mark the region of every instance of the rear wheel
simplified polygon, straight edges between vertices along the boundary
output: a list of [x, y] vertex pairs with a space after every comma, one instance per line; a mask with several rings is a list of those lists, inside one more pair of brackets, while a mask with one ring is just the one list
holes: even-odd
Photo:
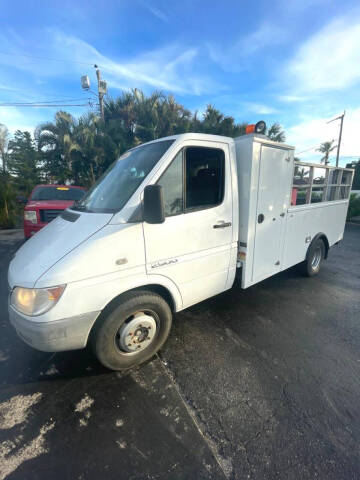
[[150, 358], [159, 350], [166, 340], [170, 331], [172, 320], [172, 316], [170, 308], [166, 301], [159, 295], [148, 291], [134, 291], [123, 295], [116, 306], [109, 312], [100, 317], [93, 330], [91, 340], [93, 349], [99, 361], [106, 367], [113, 370], [124, 370], [144, 362]]
[[310, 247], [307, 256], [305, 260], [301, 265], [302, 272], [307, 276], [311, 277], [319, 273], [319, 271], [326, 252], [324, 241], [319, 237]]

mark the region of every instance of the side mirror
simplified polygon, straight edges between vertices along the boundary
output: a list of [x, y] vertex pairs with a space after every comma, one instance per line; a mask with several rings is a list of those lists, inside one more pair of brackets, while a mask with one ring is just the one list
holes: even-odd
[[143, 211], [143, 220], [150, 224], [159, 224], [165, 221], [163, 190], [161, 185], [147, 185], [144, 190]]

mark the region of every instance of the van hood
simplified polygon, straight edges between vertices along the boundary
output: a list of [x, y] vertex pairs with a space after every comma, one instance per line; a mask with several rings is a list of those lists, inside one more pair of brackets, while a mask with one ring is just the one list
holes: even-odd
[[19, 286], [33, 288], [37, 280], [49, 269], [62, 258], [95, 233], [104, 227], [112, 218], [113, 214], [100, 214], [92, 213], [78, 212], [72, 221], [66, 220], [60, 216], [47, 225], [22, 245], [9, 265], [8, 280], [10, 287]]

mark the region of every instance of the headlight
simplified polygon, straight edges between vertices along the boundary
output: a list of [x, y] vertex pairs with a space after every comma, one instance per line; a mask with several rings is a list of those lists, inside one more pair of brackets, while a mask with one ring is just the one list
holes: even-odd
[[38, 316], [50, 310], [57, 302], [60, 298], [66, 286], [65, 284], [60, 286], [40, 289], [32, 289], [20, 287], [15, 287], [12, 292], [10, 302], [15, 309], [21, 313], [31, 316]]
[[24, 212], [24, 219], [34, 224], [38, 223], [37, 222], [37, 216], [36, 211], [26, 210]]

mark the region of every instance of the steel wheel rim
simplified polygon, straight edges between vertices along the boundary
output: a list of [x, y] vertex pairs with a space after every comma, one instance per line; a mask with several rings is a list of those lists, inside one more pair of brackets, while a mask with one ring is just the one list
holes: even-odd
[[157, 314], [151, 310], [143, 309], [129, 316], [116, 332], [115, 341], [119, 353], [128, 356], [139, 354], [153, 344], [158, 333], [159, 329], [159, 319]]
[[318, 246], [315, 250], [312, 258], [311, 265], [312, 269], [316, 270], [319, 266], [322, 258], [322, 251], [321, 246]]

